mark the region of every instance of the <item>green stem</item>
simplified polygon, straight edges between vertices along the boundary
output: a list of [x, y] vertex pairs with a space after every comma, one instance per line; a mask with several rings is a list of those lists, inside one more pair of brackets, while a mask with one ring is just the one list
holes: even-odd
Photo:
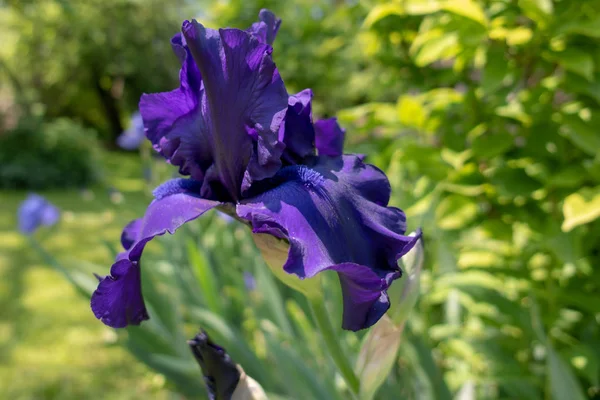
[[358, 394], [360, 386], [360, 383], [353, 370], [339, 343], [339, 339], [336, 335], [330, 321], [328, 313], [325, 306], [324, 299], [322, 298], [308, 298], [309, 302], [318, 327], [319, 328], [327, 346], [331, 356], [353, 394]]

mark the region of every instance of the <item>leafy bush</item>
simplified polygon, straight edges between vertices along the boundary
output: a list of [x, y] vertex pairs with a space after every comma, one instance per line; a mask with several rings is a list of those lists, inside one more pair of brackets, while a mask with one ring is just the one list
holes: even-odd
[[97, 155], [98, 143], [94, 132], [69, 119], [65, 118], [46, 123], [33, 119], [23, 120], [15, 129], [0, 136], [0, 188], [21, 189], [44, 189], [62, 187], [81, 187], [93, 183], [98, 176]]

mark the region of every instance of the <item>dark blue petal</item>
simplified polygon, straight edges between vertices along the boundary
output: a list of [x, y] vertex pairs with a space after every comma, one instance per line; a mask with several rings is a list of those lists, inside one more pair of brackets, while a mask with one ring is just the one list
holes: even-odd
[[[200, 193], [205, 198], [225, 200], [238, 200], [254, 181], [273, 176], [281, 166], [280, 158], [285, 146], [279, 140], [278, 135], [286, 110], [288, 97], [282, 80], [271, 58], [272, 48], [251, 33], [235, 29], [211, 30], [194, 21], [185, 21], [182, 28], [182, 35], [173, 38], [172, 43], [182, 62], [180, 89], [170, 92], [142, 96], [140, 107], [148, 137], [157, 149], [173, 164], [178, 166], [181, 173], [204, 183]], [[274, 21], [270, 29], [273, 37], [277, 25]], [[269, 13], [262, 15], [268, 20]]]
[[281, 24], [281, 19], [277, 18], [274, 13], [266, 9], [262, 9], [259, 13], [259, 22], [253, 23], [251, 27], [247, 31], [256, 37], [260, 42], [265, 44], [272, 45], [274, 41]]
[[110, 271], [110, 275], [100, 279], [100, 282], [91, 299], [91, 307], [95, 316], [108, 326], [115, 328], [120, 328], [130, 325], [138, 325], [144, 320], [149, 318], [142, 295], [141, 288], [141, 280], [139, 263], [131, 261], [127, 259], [122, 259], [113, 264]]
[[416, 241], [415, 237], [404, 236], [406, 228], [404, 213], [399, 209], [387, 206], [390, 194], [390, 185], [384, 173], [375, 167], [362, 162], [361, 158], [356, 156], [345, 156], [337, 158], [321, 157], [315, 158], [306, 165], [296, 165], [283, 168], [275, 177], [263, 183], [262, 193], [241, 202], [237, 207], [238, 216], [252, 222], [253, 232], [270, 234], [287, 239], [290, 245], [287, 261], [283, 267], [286, 272], [297, 275], [301, 279], [312, 277], [322, 271], [332, 269], [338, 272], [344, 294], [345, 307], [343, 325], [345, 329], [357, 330], [369, 327], [378, 320], [389, 306], [386, 291], [392, 281], [402, 275], [396, 261], [413, 247]]
[[[141, 276], [139, 264], [145, 245], [156, 236], [162, 235], [168, 232], [172, 234], [182, 225], [198, 217], [221, 203], [200, 198], [197, 194], [199, 183], [188, 180], [179, 179], [165, 183], [155, 191], [157, 198], [149, 205], [143, 218], [132, 222], [125, 229], [121, 239], [126, 251], [119, 254], [111, 269], [111, 275], [102, 279], [97, 289], [92, 296], [91, 306], [94, 313], [102, 322], [111, 327], [120, 328], [130, 324], [138, 324], [143, 320], [148, 319], [141, 292]], [[131, 242], [134, 237], [135, 241]]]
[[315, 132], [315, 145], [319, 155], [335, 157], [341, 156], [343, 153], [343, 148], [345, 135], [345, 131], [339, 125], [336, 118], [327, 119], [318, 121], [314, 124]]
[[141, 228], [143, 220], [144, 219], [140, 218], [132, 221], [126, 225], [122, 232], [121, 237], [121, 243], [124, 249], [127, 250], [137, 241]]
[[283, 156], [286, 161], [291, 164], [301, 163], [304, 158], [315, 154], [315, 131], [312, 121], [312, 107], [311, 102], [313, 95], [312, 90], [306, 89], [294, 95], [289, 96], [287, 109], [285, 119], [285, 123], [280, 127], [279, 138], [286, 146], [285, 151]]

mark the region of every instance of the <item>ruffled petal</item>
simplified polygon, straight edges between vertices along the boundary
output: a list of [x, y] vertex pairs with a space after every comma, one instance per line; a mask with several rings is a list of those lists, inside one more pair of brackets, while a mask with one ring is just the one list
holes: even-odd
[[112, 266], [110, 275], [101, 279], [98, 288], [92, 295], [91, 306], [95, 316], [108, 326], [119, 328], [129, 325], [136, 325], [148, 318], [141, 292], [141, 280], [140, 261], [145, 245], [156, 236], [162, 235], [168, 232], [172, 234], [182, 225], [198, 217], [207, 211], [222, 203], [203, 199], [198, 196], [200, 183], [195, 181], [183, 179], [175, 179], [160, 186], [154, 192], [155, 200], [149, 205], [143, 218], [139, 220], [132, 221], [124, 230], [122, 237], [122, 243], [126, 251], [117, 255], [117, 261]]
[[259, 21], [253, 24], [247, 31], [256, 37], [260, 42], [265, 44], [272, 45], [274, 41], [281, 24], [281, 19], [277, 18], [274, 13], [266, 9], [262, 9], [259, 13]]
[[337, 118], [327, 119], [318, 121], [314, 124], [315, 134], [315, 145], [318, 151], [318, 154], [327, 156], [336, 157], [343, 155], [343, 148], [345, 136], [345, 130], [342, 129], [337, 122]]
[[280, 158], [285, 146], [277, 136], [284, 117], [288, 98], [283, 82], [271, 58], [272, 47], [268, 44], [274, 39], [280, 22], [270, 11], [262, 10], [260, 16], [260, 21], [247, 31], [232, 29], [211, 30], [194, 21], [184, 21], [181, 33], [172, 38], [172, 47], [182, 63], [179, 89], [169, 92], [142, 96], [140, 107], [146, 129], [146, 135], [157, 149], [170, 163], [179, 167], [179, 172], [203, 183], [200, 194], [205, 198], [233, 201], [238, 200], [254, 181], [273, 176], [281, 166]]
[[203, 112], [205, 124], [194, 131], [210, 138], [212, 160], [211, 171], [204, 179], [203, 196], [210, 191], [210, 186], [215, 183], [223, 187], [233, 200], [238, 200], [243, 192], [249, 188], [252, 182], [273, 176], [281, 165], [280, 159], [284, 146], [278, 139], [278, 132], [286, 111], [288, 97], [281, 77], [271, 58], [272, 48], [256, 39], [252, 34], [236, 29], [221, 29], [217, 31], [206, 28], [194, 20], [184, 22], [182, 29], [183, 35], [203, 78], [204, 90], [201, 94], [206, 103]]
[[286, 148], [283, 156], [284, 160], [290, 164], [300, 163], [305, 158], [309, 156], [315, 155], [315, 131], [312, 121], [312, 107], [311, 102], [313, 95], [312, 90], [306, 89], [296, 94], [289, 96], [287, 109], [285, 119], [285, 123], [281, 126], [279, 134], [279, 140], [285, 144]]
[[308, 161], [306, 165], [296, 165], [283, 168], [274, 178], [261, 182], [260, 193], [236, 206], [238, 216], [251, 222], [254, 233], [266, 233], [287, 239], [290, 245], [287, 259], [283, 267], [286, 272], [297, 275], [300, 279], [309, 278], [322, 271], [332, 269], [338, 272], [344, 294], [344, 310], [343, 328], [353, 330], [367, 328], [377, 321], [389, 306], [386, 291], [392, 281], [402, 275], [396, 261], [416, 243], [415, 237], [404, 236], [406, 226], [404, 213], [399, 209], [387, 206], [390, 194], [390, 185], [384, 173], [375, 167], [364, 163], [359, 156], [346, 156], [338, 158], [316, 157]]
[[124, 249], [127, 250], [135, 243], [139, 235], [143, 221], [144, 219], [140, 218], [132, 221], [126, 225], [122, 232], [121, 237], [121, 243]]
[[115, 328], [120, 328], [130, 325], [139, 325], [141, 321], [149, 319], [149, 318], [144, 302], [141, 289], [141, 274], [139, 263], [124, 259], [116, 262], [111, 268], [110, 275], [100, 279], [100, 282], [96, 290], [92, 295], [91, 306], [95, 316], [108, 326]]

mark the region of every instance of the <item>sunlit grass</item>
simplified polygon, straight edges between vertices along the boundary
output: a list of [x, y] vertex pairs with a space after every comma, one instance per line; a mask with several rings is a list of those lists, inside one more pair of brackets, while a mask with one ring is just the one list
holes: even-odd
[[[0, 192], [0, 327], [0, 379], [3, 398], [18, 399], [164, 399], [170, 395], [164, 387], [164, 379], [137, 362], [126, 350], [114, 344], [116, 337], [113, 331], [96, 320], [90, 310], [88, 301], [81, 297], [63, 277], [42, 263], [41, 259], [27, 245], [27, 240], [16, 231], [16, 208], [28, 193], [22, 192]], [[106, 170], [105, 183], [85, 191], [76, 190], [41, 193], [63, 210], [61, 220], [57, 227], [43, 229], [35, 235], [46, 249], [67, 266], [79, 259], [98, 264], [98, 274], [107, 274], [111, 263], [110, 252], [105, 242], [117, 246], [123, 224], [141, 213], [148, 200], [141, 176], [141, 167], [135, 156], [111, 154], [105, 158]], [[115, 186], [123, 196], [113, 196]]]

